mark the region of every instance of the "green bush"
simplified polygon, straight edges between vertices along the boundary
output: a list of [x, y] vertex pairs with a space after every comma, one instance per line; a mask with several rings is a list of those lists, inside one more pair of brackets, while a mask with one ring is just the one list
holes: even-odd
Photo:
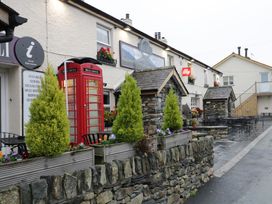
[[117, 116], [114, 121], [112, 130], [115, 135], [117, 140], [121, 142], [130, 142], [130, 143], [138, 141], [142, 139], [144, 135], [143, 132], [143, 121], [141, 96], [140, 95], [141, 93], [134, 78], [129, 75], [127, 75], [123, 84], [121, 88], [121, 94], [117, 106]]
[[69, 121], [66, 114], [65, 97], [63, 91], [59, 89], [59, 87], [57, 79], [54, 75], [52, 68], [49, 67], [46, 71], [44, 78], [42, 79], [41, 86], [39, 89], [39, 94], [37, 98], [33, 100], [30, 106], [30, 120], [26, 126], [26, 143], [32, 155], [37, 156], [54, 156], [62, 153], [69, 148]]
[[182, 116], [179, 107], [178, 98], [173, 89], [171, 88], [166, 98], [165, 106], [164, 108], [163, 127], [164, 130], [168, 128], [172, 131], [179, 130], [181, 127], [182, 129], [183, 123]]

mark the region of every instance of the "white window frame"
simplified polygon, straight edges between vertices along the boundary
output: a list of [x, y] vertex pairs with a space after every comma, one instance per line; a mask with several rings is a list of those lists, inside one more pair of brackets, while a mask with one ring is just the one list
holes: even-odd
[[111, 48], [112, 47], [111, 43], [112, 45], [111, 34], [111, 29], [108, 28], [99, 24], [97, 24], [97, 29], [96, 27], [97, 31], [99, 29], [106, 31], [108, 34], [108, 41], [110, 42], [103, 42], [98, 40], [98, 35], [96, 36], [97, 46], [97, 50], [99, 50], [101, 46], [102, 47], [107, 47]]
[[104, 107], [110, 107], [111, 101], [111, 95], [110, 91], [106, 90], [104, 90], [103, 96], [104, 98], [104, 95], [108, 95], [109, 99], [109, 103], [107, 104], [106, 105], [104, 100]]
[[234, 76], [232, 75], [230, 76], [223, 76], [223, 86], [234, 86]]
[[199, 98], [197, 97], [191, 97], [191, 107], [198, 107], [199, 105]]
[[173, 66], [174, 64], [174, 56], [170, 55], [167, 55], [167, 61], [169, 66]]

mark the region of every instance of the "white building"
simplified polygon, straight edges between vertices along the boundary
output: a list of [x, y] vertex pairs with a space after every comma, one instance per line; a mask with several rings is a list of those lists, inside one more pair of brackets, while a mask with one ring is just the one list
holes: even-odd
[[236, 108], [234, 114], [238, 116], [248, 116], [267, 115], [272, 114], [272, 67], [268, 65], [261, 63], [251, 59], [247, 55], [248, 48], [245, 49], [245, 55], [241, 56], [240, 47], [238, 47], [238, 54], [234, 53], [231, 54], [212, 67], [217, 69], [224, 73], [222, 81], [222, 85], [228, 86], [232, 86], [237, 99], [235, 103]]
[[[208, 86], [213, 86], [214, 82], [222, 73], [210, 67], [204, 63], [182, 52], [167, 44], [164, 38], [160, 38], [160, 33], [155, 37], [150, 36], [133, 27], [131, 19], [127, 16], [123, 21], [117, 19], [102, 11], [97, 9], [83, 1], [73, 0], [66, 1], [56, 0], [26, 0], [22, 1], [14, 0], [1, 0], [6, 4], [28, 19], [27, 23], [17, 28], [15, 34], [16, 37], [21, 38], [25, 36], [29, 36], [41, 44], [44, 51], [44, 60], [42, 65], [36, 70], [43, 71], [48, 65], [52, 65], [56, 70], [59, 65], [66, 60], [75, 57], [88, 57], [97, 58], [97, 53], [101, 47], [109, 48], [116, 62], [113, 66], [106, 63], [101, 64], [105, 85], [106, 83], [104, 96], [105, 108], [113, 110], [115, 106], [114, 91], [123, 81], [126, 73], [131, 73], [136, 69], [143, 69], [146, 67], [161, 67], [171, 65], [175, 65], [177, 72], [181, 75], [182, 68], [190, 66], [195, 80], [193, 85], [188, 84], [188, 77], [181, 76], [183, 81], [190, 93], [182, 102], [190, 107], [200, 107], [202, 110], [202, 99]], [[0, 67], [1, 87], [1, 131], [6, 131], [21, 134], [25, 122], [23, 117], [27, 115], [27, 109], [23, 103], [24, 99], [22, 88], [24, 82], [22, 74], [25, 69], [18, 61], [15, 57], [11, 58], [14, 53], [14, 46], [11, 42], [10, 44], [1, 45]], [[6, 50], [5, 45], [9, 52], [5, 55]], [[23, 113], [23, 106], [25, 109]]]

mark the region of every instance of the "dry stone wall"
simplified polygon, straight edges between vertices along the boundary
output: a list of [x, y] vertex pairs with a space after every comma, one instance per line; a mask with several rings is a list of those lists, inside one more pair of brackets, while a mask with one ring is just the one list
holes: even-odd
[[38, 204], [56, 203], [65, 204], [117, 204], [121, 203], [138, 204], [144, 203], [145, 204], [171, 204], [182, 203], [192, 195], [194, 195], [199, 187], [208, 181], [212, 175], [213, 157], [213, 137], [206, 137], [199, 140], [193, 141], [189, 144], [175, 147], [168, 150], [163, 150], [140, 156], [136, 156], [124, 161], [117, 161], [100, 165], [96, 165], [95, 168], [82, 170], [70, 174], [66, 174], [61, 176], [55, 175], [44, 177], [29, 184], [23, 183], [0, 190], [0, 203], [17, 204], [27, 204], [31, 203]]

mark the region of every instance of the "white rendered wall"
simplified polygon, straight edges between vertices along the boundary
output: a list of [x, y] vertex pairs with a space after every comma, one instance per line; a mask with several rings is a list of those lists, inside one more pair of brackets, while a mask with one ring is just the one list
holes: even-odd
[[[132, 45], [137, 46], [142, 37], [130, 32], [125, 31], [115, 26], [114, 24], [97, 17], [68, 4], [58, 0], [1, 0], [6, 4], [18, 12], [22, 16], [27, 18], [28, 22], [15, 29], [15, 36], [21, 37], [26, 36], [32, 37], [39, 41], [45, 52], [45, 61], [39, 70], [44, 70], [49, 65], [53, 66], [57, 73], [57, 66], [67, 59], [74, 57], [89, 57], [96, 58], [97, 49], [96, 34], [96, 25], [100, 24], [110, 29], [112, 34], [112, 50], [114, 58], [117, 59], [117, 67], [102, 65], [104, 81], [107, 85], [106, 89], [114, 90], [123, 82], [126, 73], [132, 73], [133, 69], [128, 69], [120, 66], [119, 46], [119, 42], [122, 41]], [[183, 82], [187, 88], [190, 94], [183, 99], [182, 103], [191, 106], [191, 99], [195, 94], [199, 94], [200, 98], [200, 108], [202, 108], [202, 99], [206, 91], [204, 87], [204, 68], [193, 62], [192, 67], [193, 73], [196, 78], [195, 85], [188, 85], [188, 77], [182, 77]], [[13, 98], [11, 114], [10, 121], [16, 121], [16, 124], [20, 124], [19, 129], [22, 130], [21, 122], [17, 122], [22, 118], [22, 109], [21, 102], [22, 98], [21, 87], [21, 69], [17, 68], [18, 69], [10, 74], [13, 79], [10, 91], [14, 91]], [[165, 48], [161, 47], [150, 42], [154, 54], [158, 55], [165, 58], [165, 65], [167, 65], [167, 54], [174, 56], [174, 64], [180, 76], [182, 67], [187, 67], [188, 60], [183, 59], [177, 54], [170, 51], [165, 51]], [[213, 71], [207, 69], [208, 81], [209, 86], [213, 86]], [[111, 108], [115, 106], [114, 101], [111, 96]], [[18, 131], [12, 123], [11, 129]], [[13, 108], [15, 101], [18, 106]]]
[[[232, 57], [216, 68], [220, 71], [224, 73], [223, 75], [226, 76], [234, 76], [234, 84], [233, 86], [234, 92], [236, 96], [237, 97], [245, 91], [256, 82], [260, 82], [261, 78], [260, 76], [260, 72], [269, 72], [269, 81], [271, 81], [272, 79], [272, 74], [271, 76], [272, 70], [268, 69], [258, 65], [236, 57]], [[223, 80], [222, 78], [221, 84], [223, 84]]]

